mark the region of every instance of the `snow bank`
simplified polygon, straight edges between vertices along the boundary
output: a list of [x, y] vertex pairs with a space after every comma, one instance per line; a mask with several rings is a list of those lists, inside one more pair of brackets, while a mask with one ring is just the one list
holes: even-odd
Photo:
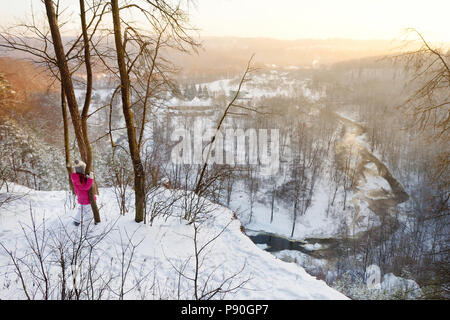
[[[345, 296], [310, 275], [301, 267], [294, 263], [284, 262], [258, 247], [240, 230], [241, 222], [233, 218], [232, 210], [207, 202], [210, 206], [209, 218], [202, 224], [198, 237], [199, 245], [204, 244], [220, 233], [219, 237], [208, 246], [204, 253], [200, 273], [200, 283], [204, 283], [210, 275], [209, 288], [217, 286], [225, 279], [234, 274], [238, 274], [230, 286], [245, 282], [242, 288], [224, 297], [230, 299], [346, 299]], [[98, 268], [111, 273], [119, 268], [117, 254], [123, 246], [124, 236], [131, 237], [134, 243], [140, 243], [134, 255], [133, 268], [149, 273], [147, 278], [153, 289], [146, 292], [131, 291], [124, 297], [130, 299], [177, 299], [193, 299], [193, 283], [185, 279], [179, 284], [179, 275], [175, 269], [184, 265], [184, 272], [191, 277], [194, 271], [194, 259], [188, 259], [194, 254], [194, 229], [192, 225], [187, 225], [185, 220], [179, 218], [181, 211], [180, 206], [174, 206], [172, 216], [156, 217], [152, 226], [134, 223], [134, 216], [130, 213], [124, 216], [120, 216], [113, 189], [100, 189], [99, 204], [101, 209], [102, 223], [94, 227], [93, 233], [94, 237], [105, 229], [113, 226], [112, 230], [99, 245], [102, 252]], [[54, 229], [63, 224], [70, 232], [77, 232], [76, 227], [71, 224], [71, 217], [74, 212], [72, 197], [65, 191], [44, 192], [26, 190], [30, 191], [22, 198], [0, 209], [0, 241], [4, 246], [20, 255], [27, 251], [21, 225], [30, 224], [30, 207], [38, 224], [45, 222], [46, 229]], [[4, 250], [0, 248], [0, 299], [25, 299], [19, 280], [15, 278], [9, 259]], [[176, 191], [162, 190], [160, 200], [175, 195]]]

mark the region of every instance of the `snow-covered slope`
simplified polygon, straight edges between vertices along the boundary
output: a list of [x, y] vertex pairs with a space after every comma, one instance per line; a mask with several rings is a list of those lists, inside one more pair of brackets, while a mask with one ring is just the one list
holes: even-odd
[[[194, 254], [194, 227], [180, 218], [181, 206], [175, 205], [171, 215], [159, 216], [154, 220], [152, 225], [135, 223], [133, 213], [120, 217], [116, 200], [112, 189], [101, 189], [99, 199], [102, 222], [90, 231], [93, 239], [112, 226], [112, 230], [99, 243], [97, 256], [101, 259], [96, 267], [104, 273], [120, 273], [121, 269], [120, 257], [130, 238], [133, 244], [139, 244], [134, 253], [129, 286], [139, 288], [126, 293], [124, 298], [133, 299], [194, 299], [192, 278], [195, 273], [195, 258], [187, 259]], [[242, 287], [225, 295], [217, 294], [213, 298], [238, 299], [347, 299], [344, 295], [327, 286], [324, 281], [318, 280], [294, 263], [284, 262], [256, 246], [240, 229], [241, 223], [233, 217], [233, 212], [226, 208], [207, 202], [210, 209], [208, 217], [199, 229], [198, 242], [200, 247], [219, 234], [221, 235], [200, 253], [199, 288], [203, 288], [207, 281], [206, 291], [216, 289], [227, 279], [236, 274], [233, 278], [222, 286], [222, 290], [238, 286]], [[54, 191], [50, 192], [36, 191], [16, 186], [16, 194], [23, 194], [23, 197], [0, 209], [0, 240], [3, 246], [12, 251], [19, 257], [29, 253], [21, 226], [31, 225], [30, 207], [38, 226], [44, 221], [46, 230], [61, 230], [62, 225], [70, 233], [76, 234], [77, 230], [71, 223], [71, 217], [75, 209], [71, 208], [71, 197], [66, 191]], [[5, 251], [0, 246], [0, 299], [25, 299], [20, 282]], [[177, 191], [161, 190], [160, 199], [169, 198], [175, 195]], [[134, 283], [139, 275], [143, 276], [137, 287]], [[184, 276], [180, 277], [176, 269], [183, 269]], [[103, 298], [118, 298], [112, 294]], [[184, 197], [178, 202], [183, 203]]]

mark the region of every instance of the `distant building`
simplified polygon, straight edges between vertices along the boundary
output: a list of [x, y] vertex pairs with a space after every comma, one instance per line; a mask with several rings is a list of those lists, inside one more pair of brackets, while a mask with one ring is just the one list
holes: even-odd
[[209, 116], [213, 115], [217, 112], [219, 108], [217, 106], [213, 105], [210, 99], [202, 100], [197, 97], [190, 101], [180, 100], [175, 98], [170, 100], [167, 108], [170, 113], [175, 115], [184, 116]]

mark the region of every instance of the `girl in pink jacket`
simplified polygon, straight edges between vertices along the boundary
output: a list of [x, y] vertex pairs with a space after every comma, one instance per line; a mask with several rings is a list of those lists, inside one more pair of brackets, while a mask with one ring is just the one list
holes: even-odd
[[76, 214], [74, 217], [74, 224], [77, 226], [82, 223], [87, 224], [91, 222], [93, 218], [93, 215], [90, 203], [89, 196], [89, 191], [92, 186], [94, 181], [93, 172], [87, 175], [85, 173], [86, 164], [80, 160], [76, 160], [74, 163], [75, 172], [71, 173], [71, 179], [73, 183], [74, 190], [77, 196], [79, 206]]

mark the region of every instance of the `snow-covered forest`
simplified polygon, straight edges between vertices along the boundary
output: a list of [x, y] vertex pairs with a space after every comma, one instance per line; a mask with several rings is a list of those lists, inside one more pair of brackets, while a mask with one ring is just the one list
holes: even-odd
[[[415, 28], [407, 31], [412, 40], [395, 51], [384, 50], [385, 43], [375, 42], [370, 52], [362, 40], [343, 42], [328, 40], [287, 42], [238, 38], [199, 38], [193, 30], [187, 8], [175, 1], [125, 1], [81, 0], [69, 10], [63, 10], [63, 1], [44, 0], [31, 19], [0, 30], [0, 299], [438, 299], [449, 299], [449, 149], [450, 48], [429, 43]], [[91, 219], [88, 225], [75, 226], [72, 221], [79, 206], [74, 182], [75, 160], [82, 160], [94, 182], [88, 192]], [[78, 33], [67, 36], [64, 30], [76, 23]], [[271, 50], [278, 46], [279, 52], [275, 56]]]

